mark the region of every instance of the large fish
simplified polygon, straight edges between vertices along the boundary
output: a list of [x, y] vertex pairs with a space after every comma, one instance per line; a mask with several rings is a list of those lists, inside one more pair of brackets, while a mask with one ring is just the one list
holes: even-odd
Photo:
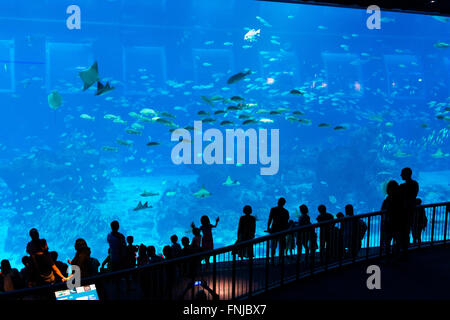
[[195, 196], [197, 198], [205, 198], [211, 196], [211, 193], [210, 192], [206, 190], [204, 186], [202, 186], [200, 190], [194, 193], [193, 196]]
[[62, 104], [62, 98], [58, 91], [54, 90], [48, 95], [48, 103], [51, 108], [55, 110], [59, 108]]
[[105, 86], [99, 80], [97, 83], [97, 92], [94, 94], [97, 96], [104, 94], [115, 89], [115, 87], [111, 87], [108, 81]]
[[228, 84], [232, 84], [237, 82], [245, 78], [246, 76], [251, 74], [251, 72], [250, 70], [246, 72], [245, 73], [241, 72], [234, 75], [229, 78], [227, 82]]
[[89, 69], [79, 72], [79, 75], [82, 80], [84, 85], [83, 90], [84, 91], [86, 90], [90, 87], [95, 83], [100, 80], [98, 72], [98, 64], [96, 60], [94, 63]]

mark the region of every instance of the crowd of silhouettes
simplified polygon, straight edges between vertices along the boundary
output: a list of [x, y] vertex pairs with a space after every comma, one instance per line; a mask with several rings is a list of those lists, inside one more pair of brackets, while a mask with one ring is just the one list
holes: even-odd
[[[79, 266], [82, 278], [93, 276], [99, 273], [121, 270], [156, 263], [165, 260], [189, 256], [214, 249], [213, 230], [219, 224], [219, 216], [212, 225], [209, 216], [201, 216], [199, 228], [192, 222], [192, 240], [185, 236], [181, 238], [181, 246], [177, 234], [170, 237], [171, 244], [163, 247], [162, 254], [157, 254], [155, 246], [135, 245], [133, 236], [125, 236], [119, 232], [119, 221], [114, 221], [110, 223], [111, 230], [106, 239], [109, 245], [108, 254], [101, 265], [97, 259], [91, 257], [91, 251], [84, 239], [77, 239], [75, 243], [75, 257], [66, 264], [58, 260], [57, 251], [49, 251], [46, 240], [40, 238], [38, 230], [34, 228], [29, 231], [30, 239], [26, 247], [27, 256], [22, 257], [23, 267], [20, 272], [16, 269], [12, 268], [8, 260], [1, 260], [0, 291], [7, 291], [67, 281], [72, 275], [68, 275], [69, 265]], [[299, 226], [304, 227], [281, 237], [275, 237], [269, 242], [271, 263], [275, 262], [277, 247], [280, 257], [291, 257], [296, 249], [305, 263], [308, 263], [318, 249], [320, 262], [347, 257], [356, 257], [362, 246], [362, 241], [367, 230], [367, 224], [361, 219], [345, 219], [354, 216], [354, 209], [351, 204], [345, 205], [345, 214], [339, 211], [334, 218], [323, 204], [318, 205], [316, 223], [335, 221], [335, 223], [320, 224], [318, 228], [308, 228], [312, 223], [308, 207], [304, 204], [299, 206], [300, 214], [297, 221], [292, 220], [285, 206], [286, 202], [285, 198], [279, 198], [276, 206], [270, 209], [266, 232], [276, 234]], [[381, 217], [381, 233], [380, 244], [387, 254], [397, 254], [402, 258], [406, 258], [411, 235], [415, 244], [421, 242], [421, 234], [428, 224], [424, 208], [420, 206], [422, 200], [417, 198], [419, 187], [418, 183], [412, 179], [412, 169], [404, 168], [401, 172], [401, 176], [405, 183], [399, 184], [394, 180], [388, 182], [386, 189], [387, 196], [383, 202], [381, 209], [386, 212]], [[239, 220], [236, 244], [254, 239], [256, 230], [256, 217], [252, 215], [252, 206], [246, 205]], [[200, 256], [189, 263], [182, 265], [180, 271], [174, 271], [193, 278], [201, 269], [201, 260], [205, 261], [206, 271], [209, 267], [209, 257]], [[242, 259], [254, 257], [254, 245], [243, 245], [232, 251]]]

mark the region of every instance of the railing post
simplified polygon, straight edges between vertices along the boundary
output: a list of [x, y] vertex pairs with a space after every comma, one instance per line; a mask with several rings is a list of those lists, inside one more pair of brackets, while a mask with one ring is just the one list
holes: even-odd
[[[310, 260], [310, 271], [311, 275], [314, 274], [315, 257], [317, 242], [316, 232], [315, 228], [311, 228], [310, 239], [310, 253], [311, 251]], [[313, 244], [314, 242], [314, 246]]]
[[250, 297], [252, 296], [253, 284], [253, 251], [254, 253], [253, 243], [249, 245], [249, 277], [248, 292], [248, 296]]
[[434, 235], [435, 219], [435, 211], [436, 207], [434, 206], [433, 205], [432, 221], [431, 239], [431, 243], [429, 244], [433, 245], [434, 239]]
[[281, 266], [280, 274], [280, 286], [282, 286], [284, 282], [284, 277], [285, 269], [284, 271], [285, 261], [285, 252], [287, 247], [287, 243], [286, 239], [287, 235], [282, 234], [284, 235], [279, 236], [279, 241], [280, 245], [279, 250], [279, 254], [281, 262], [280, 261]]
[[270, 241], [272, 240], [268, 240], [266, 243], [266, 260], [265, 277], [265, 289], [266, 293], [268, 291], [269, 273], [269, 264], [270, 254], [270, 250], [269, 245], [270, 247]]
[[444, 243], [446, 243], [447, 230], [448, 218], [448, 213], [447, 206], [445, 206], [445, 217], [444, 232]]
[[235, 298], [235, 294], [236, 280], [236, 255], [234, 251], [232, 254], [233, 257], [232, 262], [232, 300], [236, 299]]
[[[371, 223], [371, 216], [368, 217], [367, 235], [366, 254], [366, 259], [368, 259], [369, 253], [370, 239], [370, 235], [371, 227], [370, 229]], [[380, 247], [381, 245], [381, 240], [380, 242]]]
[[217, 254], [214, 254], [213, 259], [213, 288], [213, 292], [216, 292], [217, 273]]
[[[297, 249], [296, 266], [296, 280], [300, 279], [299, 278], [300, 260], [300, 259], [302, 253], [302, 249], [301, 242], [299, 242], [299, 238], [301, 239], [302, 236], [301, 235], [302, 232], [300, 231], [301, 232], [297, 232], [296, 245]], [[299, 246], [300, 243], [300, 248]]]

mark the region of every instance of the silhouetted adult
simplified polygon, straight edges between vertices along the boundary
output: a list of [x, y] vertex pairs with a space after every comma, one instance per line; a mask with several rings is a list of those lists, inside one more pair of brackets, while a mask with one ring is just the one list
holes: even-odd
[[[289, 212], [284, 207], [286, 200], [283, 198], [279, 198], [278, 203], [276, 207], [271, 208], [267, 227], [267, 231], [272, 234], [288, 229], [289, 225]], [[286, 245], [285, 235], [279, 239], [272, 239], [271, 245], [271, 249], [272, 263], [274, 263], [275, 253], [279, 241], [279, 256], [283, 256]]]
[[31, 256], [37, 252], [43, 251], [42, 250], [40, 246], [41, 246], [40, 238], [38, 230], [36, 228], [32, 228], [31, 230], [30, 228], [29, 234], [31, 238], [31, 241], [27, 243], [26, 252]]
[[426, 228], [428, 220], [426, 216], [426, 213], [424, 208], [419, 206], [423, 203], [421, 199], [417, 198], [416, 201], [416, 209], [415, 209], [412, 221], [411, 227], [411, 231], [413, 239], [413, 244], [419, 243], [420, 245], [421, 241], [421, 235], [424, 229]]
[[7, 260], [2, 260], [0, 264], [1, 274], [0, 272], [0, 277], [2, 281], [2, 286], [0, 290], [5, 292], [10, 291], [21, 289], [25, 287], [25, 285], [17, 269], [13, 268], [11, 268], [10, 262]]
[[[256, 218], [250, 214], [252, 214], [252, 209], [250, 205], [246, 205], [243, 209], [244, 216], [240, 217], [237, 235], [238, 239], [237, 238], [237, 243], [254, 239], [255, 235], [256, 225]], [[248, 247], [242, 248], [238, 251], [238, 255], [242, 258], [247, 257], [253, 257], [253, 245], [249, 245]]]
[[133, 268], [135, 267], [137, 262], [137, 258], [138, 246], [133, 244], [134, 240], [134, 237], [132, 236], [127, 236], [126, 241], [127, 239], [127, 267], [129, 268]]
[[36, 275], [34, 270], [33, 269], [31, 258], [30, 256], [26, 256], [22, 257], [22, 264], [25, 266], [20, 271], [21, 276], [24, 282], [26, 288], [29, 288], [35, 286], [36, 282]]
[[156, 248], [153, 246], [148, 246], [147, 249], [147, 254], [149, 258], [149, 263], [156, 263], [162, 261], [163, 259], [162, 257], [156, 254]]
[[75, 241], [75, 247], [76, 252], [75, 257], [71, 260], [67, 261], [72, 265], [79, 266], [81, 274], [81, 278], [84, 278], [96, 275], [98, 272], [98, 268], [100, 264], [97, 259], [91, 257], [91, 250], [88, 246], [85, 240], [80, 238]]
[[382, 215], [381, 222], [381, 240], [382, 246], [384, 246], [388, 255], [390, 255], [391, 251], [391, 241], [394, 240], [395, 248], [398, 249], [401, 226], [402, 226], [402, 198], [400, 192], [398, 183], [394, 180], [388, 182], [386, 189], [387, 196], [382, 205], [381, 210], [387, 212]]
[[402, 217], [401, 228], [399, 236], [400, 236], [400, 248], [402, 253], [402, 257], [407, 257], [408, 247], [410, 241], [409, 236], [412, 220], [415, 211], [416, 205], [416, 200], [419, 190], [419, 185], [416, 181], [412, 179], [412, 170], [409, 168], [403, 168], [401, 172], [401, 177], [405, 182], [400, 185], [399, 188], [403, 201], [403, 206], [401, 215]]
[[51, 284], [55, 283], [56, 279], [55, 274], [61, 278], [63, 282], [67, 281], [67, 277], [64, 277], [53, 261], [48, 251], [47, 243], [45, 239], [39, 239], [39, 248], [34, 248], [34, 254], [30, 256], [33, 262], [33, 267], [36, 271], [38, 276], [37, 283], [39, 285]]
[[171, 255], [173, 257], [177, 257], [181, 255], [181, 251], [182, 249], [179, 243], [178, 244], [178, 239], [177, 235], [172, 235], [170, 239], [172, 243], [171, 250], [172, 250]]
[[[344, 247], [348, 249], [351, 257], [356, 257], [358, 253], [361, 248], [361, 243], [362, 239], [361, 234], [366, 231], [364, 229], [365, 223], [359, 219], [347, 219], [343, 224], [343, 233]], [[345, 205], [345, 217], [354, 217], [354, 207], [350, 204]]]
[[119, 228], [119, 222], [114, 220], [111, 224], [111, 233], [108, 234], [107, 239], [110, 249], [110, 261], [111, 271], [116, 271], [126, 267], [126, 246], [125, 239], [124, 235], [118, 232]]
[[[328, 225], [320, 227], [320, 236], [319, 234], [320, 242], [320, 261], [323, 262], [325, 257], [329, 257], [331, 253], [331, 234], [333, 226], [332, 224], [328, 224]], [[318, 223], [334, 220], [334, 216], [329, 213], [328, 214], [325, 205], [319, 205], [318, 209], [319, 213], [316, 219]]]
[[[297, 233], [297, 242], [298, 254], [301, 254], [302, 250], [302, 246], [305, 250], [305, 260], [306, 264], [309, 260], [309, 257], [311, 253], [310, 250], [317, 250], [317, 236], [312, 228], [305, 228]], [[308, 215], [309, 211], [308, 207], [303, 203], [299, 208], [301, 214], [298, 220], [298, 226], [306, 226], [311, 225], [310, 216]]]

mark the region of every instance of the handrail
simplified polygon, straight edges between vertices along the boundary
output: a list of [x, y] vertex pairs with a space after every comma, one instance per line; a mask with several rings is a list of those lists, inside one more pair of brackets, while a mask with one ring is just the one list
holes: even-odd
[[[266, 246], [267, 252], [269, 252], [269, 244], [273, 241], [279, 241], [290, 235], [303, 234], [312, 230], [315, 232], [326, 226], [341, 224], [346, 221], [368, 219], [370, 229], [374, 219], [369, 219], [372, 217], [385, 215], [386, 211], [378, 211], [341, 218], [303, 226], [296, 226], [286, 230], [261, 237], [241, 242], [224, 247], [194, 254], [189, 256], [176, 258], [146, 265], [113, 272], [102, 273], [94, 276], [82, 279], [82, 283], [103, 282], [111, 279], [115, 279], [129, 275], [139, 275], [148, 272], [152, 272], [156, 270], [166, 270], [172, 266], [178, 266], [190, 264], [203, 258], [214, 256], [214, 263], [219, 255], [232, 254], [231, 258], [221, 260], [216, 263], [224, 263], [236, 261], [236, 251], [242, 250], [246, 248], [253, 248], [259, 245]], [[53, 292], [66, 286], [67, 285], [63, 283], [22, 289], [4, 293], [0, 293], [0, 298], [17, 297], [29, 295], [41, 292]], [[424, 209], [433, 208], [433, 213], [437, 207], [445, 207], [445, 220], [450, 210], [450, 202], [437, 203], [422, 205], [419, 207]], [[370, 240], [371, 235], [368, 232], [367, 241], [365, 258], [369, 258]], [[267, 254], [260, 257], [261, 258], [252, 257], [252, 269], [254, 264], [254, 259], [269, 259]], [[435, 222], [433, 219], [431, 234], [433, 235], [435, 231]], [[233, 273], [235, 276], [236, 268], [235, 263], [232, 263]], [[373, 235], [374, 236], [380, 237], [382, 232], [380, 228], [380, 232]], [[313, 260], [316, 253], [314, 249], [311, 253]], [[216, 275], [216, 264], [214, 264], [214, 280]], [[284, 278], [284, 266], [283, 264], [282, 279], [281, 284]], [[279, 257], [284, 261], [284, 253]], [[447, 233], [445, 228], [444, 239]], [[233, 277], [233, 289], [235, 281]], [[434, 240], [432, 235], [431, 244]], [[380, 245], [380, 255], [381, 253], [381, 243]], [[299, 256], [296, 261], [298, 264]], [[324, 266], [328, 267], [328, 263]], [[299, 255], [302, 256], [302, 251]], [[340, 262], [342, 265], [342, 258]], [[253, 275], [253, 268], [251, 272]]]

